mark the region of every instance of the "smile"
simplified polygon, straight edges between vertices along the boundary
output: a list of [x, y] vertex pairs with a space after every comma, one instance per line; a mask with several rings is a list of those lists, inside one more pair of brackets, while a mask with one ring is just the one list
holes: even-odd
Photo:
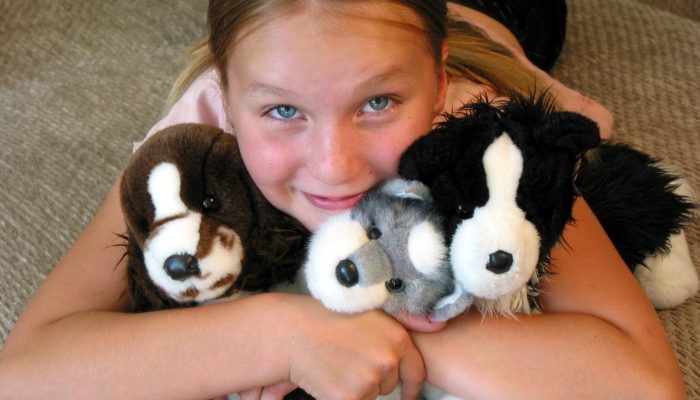
[[367, 192], [363, 192], [361, 193], [349, 196], [335, 197], [329, 197], [313, 195], [308, 193], [303, 193], [304, 195], [311, 204], [320, 209], [328, 211], [334, 211], [347, 210], [353, 208], [362, 198]]

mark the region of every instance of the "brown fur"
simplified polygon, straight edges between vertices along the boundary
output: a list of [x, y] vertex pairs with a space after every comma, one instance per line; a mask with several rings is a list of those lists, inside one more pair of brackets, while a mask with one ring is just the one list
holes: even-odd
[[[243, 268], [239, 277], [232, 277], [231, 282], [216, 282], [222, 286], [236, 281], [225, 294], [241, 289], [252, 290], [264, 289], [275, 283], [291, 280], [303, 260], [308, 232], [300, 223], [271, 206], [253, 183], [240, 156], [235, 137], [217, 128], [196, 124], [183, 124], [167, 128], [148, 139], [132, 157], [123, 175], [121, 185], [121, 203], [127, 226], [128, 246], [128, 283], [134, 311], [190, 306], [194, 303], [177, 303], [151, 281], [144, 264], [142, 251], [144, 244], [162, 222], [154, 223], [155, 210], [148, 192], [147, 178], [154, 167], [163, 162], [171, 162], [177, 166], [181, 177], [180, 199], [192, 211], [202, 213], [201, 236], [196, 257], [207, 255], [217, 237], [226, 247], [236, 245], [234, 236], [222, 231], [220, 227], [229, 227], [240, 237], [244, 250]], [[215, 198], [217, 206], [211, 210], [203, 210], [202, 200], [209, 195]]]

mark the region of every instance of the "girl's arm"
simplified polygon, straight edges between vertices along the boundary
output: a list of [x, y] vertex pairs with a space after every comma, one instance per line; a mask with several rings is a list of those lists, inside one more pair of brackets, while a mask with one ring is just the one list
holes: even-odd
[[125, 232], [116, 184], [101, 209], [82, 235], [53, 270], [26, 307], [0, 353], [0, 399], [45, 398], [152, 398], [185, 399], [206, 398], [290, 379], [321, 398], [340, 393], [348, 397], [372, 396], [391, 389], [400, 375], [408, 392], [417, 392], [424, 377], [423, 363], [409, 336], [400, 324], [380, 312], [351, 316], [332, 314], [310, 297], [285, 294], [261, 294], [227, 303], [195, 308], [132, 314], [122, 312], [128, 304], [125, 296], [125, 262], [119, 260], [125, 250], [117, 245], [116, 233]]
[[425, 360], [429, 381], [450, 393], [466, 398], [604, 398], [657, 399], [682, 399], [686, 397], [682, 375], [659, 318], [585, 202], [579, 198], [574, 207], [575, 224], [568, 226], [564, 234], [565, 245], [558, 245], [553, 251], [553, 274], [544, 282], [542, 295], [544, 311], [542, 315], [520, 317], [516, 319], [488, 317], [483, 318], [473, 312], [449, 323], [445, 330], [433, 334], [414, 333], [413, 337]]

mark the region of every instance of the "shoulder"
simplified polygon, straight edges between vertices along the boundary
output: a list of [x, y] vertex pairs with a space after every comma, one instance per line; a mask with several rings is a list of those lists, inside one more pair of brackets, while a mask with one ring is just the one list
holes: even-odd
[[465, 21], [481, 29], [491, 39], [504, 45], [515, 53], [524, 55], [524, 51], [514, 34], [505, 26], [498, 21], [481, 12], [463, 5], [452, 2], [448, 2], [449, 13], [451, 18]]
[[[524, 53], [522, 48], [513, 34], [504, 26], [496, 20], [481, 12], [453, 2], [448, 2], [450, 18], [465, 21], [483, 30], [487, 37], [494, 41], [504, 45], [512, 51], [519, 60], [521, 54], [524, 59]], [[446, 92], [443, 113], [452, 114], [466, 104], [472, 103], [476, 98], [483, 97], [490, 99], [495, 99], [498, 95], [496, 91], [488, 85], [475, 82], [466, 78], [451, 77]]]
[[146, 137], [169, 126], [181, 123], [201, 123], [218, 127], [232, 134], [232, 128], [228, 122], [224, 104], [224, 100], [219, 77], [214, 68], [210, 68], [195, 79], [183, 94], [167, 112], [165, 116], [150, 129]]

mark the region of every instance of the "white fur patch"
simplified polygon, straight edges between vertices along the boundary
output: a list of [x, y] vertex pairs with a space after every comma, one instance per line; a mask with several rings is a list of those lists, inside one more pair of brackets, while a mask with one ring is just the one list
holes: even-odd
[[[184, 254], [195, 255], [200, 239], [201, 214], [189, 210], [180, 198], [181, 179], [179, 171], [174, 164], [165, 162], [158, 165], [151, 171], [148, 181], [148, 190], [155, 208], [155, 222], [168, 218], [183, 215], [159, 226], [145, 242], [143, 251], [145, 265], [152, 280], [172, 298], [178, 301], [193, 301], [202, 302], [213, 299], [223, 294], [231, 285], [212, 288], [215, 283], [230, 274], [237, 277], [241, 273], [243, 253], [240, 237], [232, 229], [220, 227], [209, 254], [198, 261], [200, 274], [181, 281], [172, 279], [167, 273], [164, 267], [165, 260], [170, 256]], [[182, 297], [181, 294], [189, 289], [195, 289], [198, 294], [194, 297]], [[234, 242], [233, 248], [228, 248], [223, 244], [222, 239], [229, 243]]]
[[155, 220], [157, 221], [161, 219], [187, 212], [188, 210], [186, 206], [182, 201], [180, 196], [181, 180], [180, 174], [178, 168], [172, 163], [164, 162], [157, 165], [151, 172], [148, 179], [148, 190], [155, 208]]
[[669, 253], [649, 256], [644, 261], [647, 267], [640, 265], [635, 268], [634, 274], [656, 309], [668, 309], [679, 305], [698, 292], [699, 282], [696, 269], [691, 260], [684, 230], [680, 233], [670, 236], [669, 240], [671, 248]]
[[415, 268], [420, 272], [427, 275], [435, 273], [446, 255], [447, 251], [443, 236], [429, 221], [424, 221], [410, 229], [407, 247], [409, 257]]
[[[489, 193], [489, 199], [483, 207], [476, 208], [472, 218], [464, 221], [457, 228], [450, 249], [450, 260], [457, 280], [465, 290], [478, 298], [493, 299], [515, 293], [522, 293], [523, 288], [534, 273], [539, 256], [540, 243], [538, 233], [534, 225], [525, 218], [525, 213], [516, 205], [516, 196], [523, 165], [522, 153], [512, 142], [509, 136], [504, 133], [492, 143], [485, 153], [483, 159]], [[513, 263], [509, 271], [501, 274], [497, 274], [486, 269], [491, 254], [499, 251], [504, 251], [512, 255]]]
[[176, 281], [169, 276], [164, 268], [164, 262], [169, 256], [180, 254], [195, 255], [200, 237], [199, 228], [201, 221], [201, 215], [194, 213], [189, 213], [186, 217], [178, 218], [160, 226], [153, 236], [146, 241], [143, 249], [144, 261], [150, 276], [154, 283], [160, 287], [176, 300], [180, 292], [185, 290], [191, 285], [186, 281]]
[[[204, 302], [221, 296], [231, 285], [212, 287], [216, 282], [228, 275], [238, 276], [241, 271], [244, 252], [239, 236], [231, 229], [224, 227], [220, 227], [211, 249], [207, 256], [198, 260], [200, 274], [181, 281], [172, 279], [167, 273], [164, 267], [165, 260], [172, 255], [185, 254], [195, 255], [199, 241], [199, 226], [201, 222], [201, 215], [194, 213], [189, 213], [187, 217], [175, 219], [160, 227], [156, 235], [147, 241], [144, 252], [144, 260], [151, 279], [174, 299], [181, 302], [188, 301]], [[195, 297], [184, 297], [180, 294], [189, 289], [196, 289], [198, 293]], [[223, 245], [222, 238], [229, 242], [233, 239], [235, 243], [232, 249]]]
[[350, 218], [350, 213], [346, 212], [335, 216], [327, 220], [317, 231], [313, 236], [309, 245], [307, 260], [304, 266], [305, 278], [310, 294], [318, 299], [329, 309], [341, 312], [359, 312], [379, 307], [385, 302], [387, 291], [383, 282], [367, 285], [361, 274], [358, 284], [349, 288], [339, 283], [336, 277], [336, 267], [338, 263], [367, 243], [369, 239], [363, 226]]

